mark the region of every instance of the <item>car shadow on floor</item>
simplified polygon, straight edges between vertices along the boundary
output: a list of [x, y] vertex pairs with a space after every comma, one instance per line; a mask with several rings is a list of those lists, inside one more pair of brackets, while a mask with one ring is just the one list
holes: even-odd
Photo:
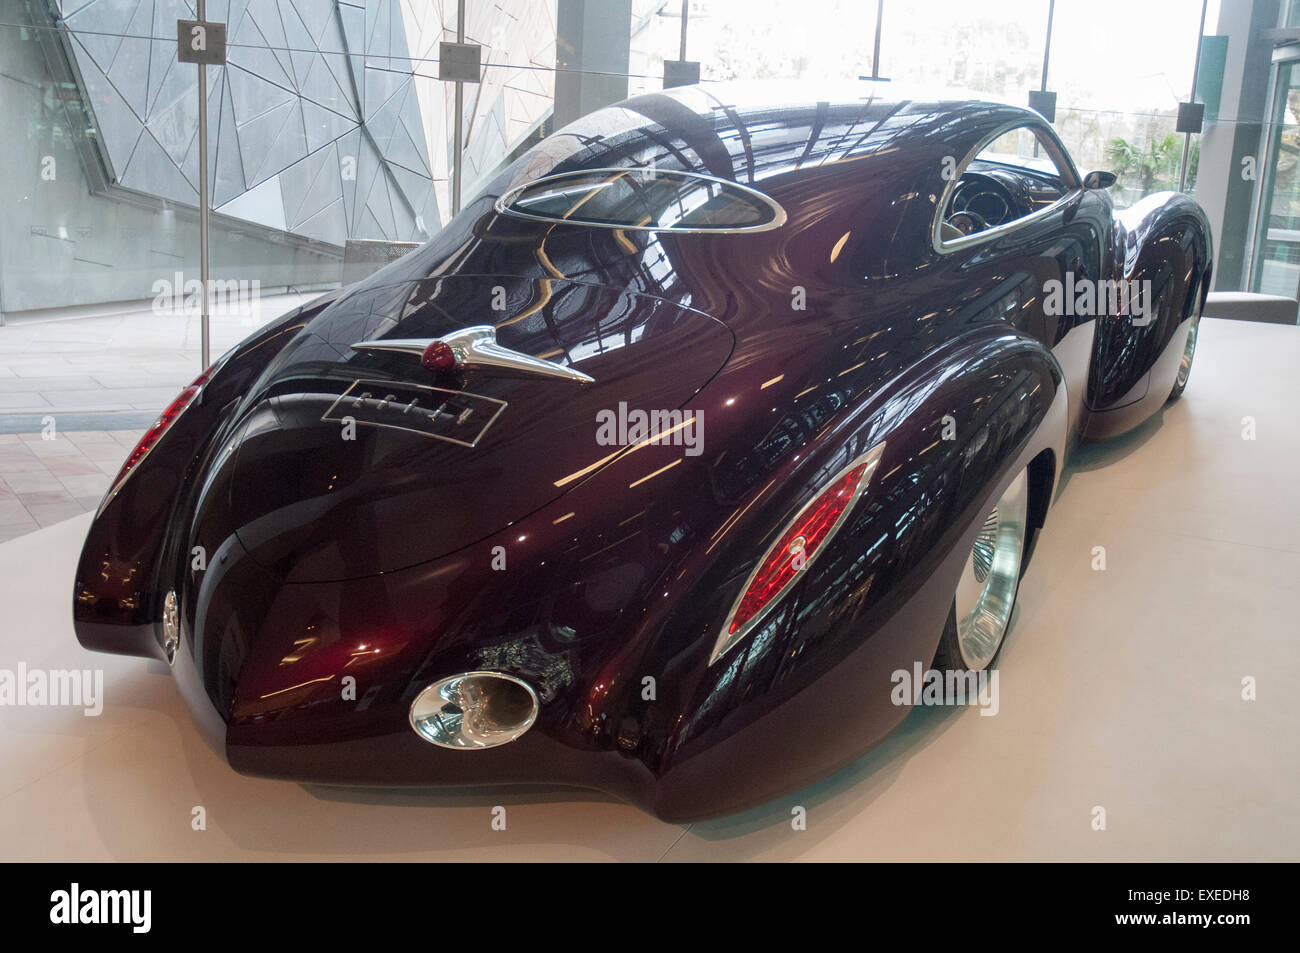
[[[299, 784], [240, 776], [207, 744], [168, 675], [155, 674], [145, 662], [116, 674], [108, 688], [111, 698], [126, 699], [137, 713], [127, 728], [85, 753], [78, 767], [87, 812], [109, 856], [121, 860], [278, 858], [288, 860], [309, 858], [425, 860], [449, 851], [510, 850], [517, 858], [556, 856], [566, 860], [594, 855], [619, 860], [657, 859], [677, 835], [675, 827], [656, 820], [600, 792], [531, 785], [473, 789], [361, 789]], [[56, 729], [65, 735], [84, 730], [80, 714], [68, 716]], [[493, 828], [493, 807], [506, 806], [509, 824], [505, 832]], [[191, 814], [202, 806], [207, 827], [191, 831]]]
[[[810, 817], [821, 808], [834, 808], [834, 801], [848, 795], [845, 802], [854, 815], [870, 810], [871, 804], [899, 778], [910, 757], [928, 744], [957, 713], [953, 707], [919, 707], [914, 707], [902, 723], [879, 745], [838, 771], [795, 792], [742, 813], [692, 824], [691, 833], [706, 840], [719, 841], [747, 837], [753, 838], [751, 853], [757, 853], [787, 838], [791, 831], [792, 811], [797, 806], [805, 809]], [[820, 812], [818, 824], [810, 824], [800, 839], [817, 832], [823, 840], [836, 835], [841, 826]], [[798, 853], [804, 853], [808, 845], [800, 842]], [[752, 837], [765, 832], [765, 837]]]
[[[853, 816], [869, 811], [872, 803], [898, 779], [908, 760], [947, 730], [964, 705], [912, 706], [906, 718], [881, 743], [839, 770], [794, 792], [743, 812], [690, 825], [691, 833], [706, 840], [719, 841], [753, 837], [752, 855], [785, 839], [791, 830], [792, 808], [797, 805], [812, 813], [815, 809], [827, 807], [834, 809], [836, 800], [842, 798]], [[994, 660], [995, 668], [1014, 647], [1023, 628], [1018, 625], [1021, 607], [1016, 603], [1003, 644]], [[822, 839], [836, 835], [842, 826], [821, 812], [817, 827]], [[798, 853], [806, 853], [807, 843], [801, 840]], [[815, 830], [811, 823], [806, 831]]]
[[1077, 443], [1070, 452], [1064, 469], [1058, 482], [1055, 502], [1061, 498], [1074, 473], [1095, 471], [1110, 466], [1140, 450], [1158, 433], [1163, 424], [1164, 415], [1175, 405], [1166, 405], [1134, 429], [1116, 437], [1101, 441]]
[[[165, 705], [179, 733], [192, 781], [225, 835], [248, 850], [273, 850], [289, 856], [314, 853], [383, 855], [505, 846], [507, 838], [489, 827], [492, 808], [505, 806], [512, 819], [508, 844], [513, 847], [561, 843], [611, 850], [616, 858], [624, 849], [610, 846], [632, 827], [670, 826], [604, 792], [551, 785], [506, 785], [487, 788], [373, 788], [341, 787], [244, 778], [212, 754], [177, 698], [175, 705]], [[953, 707], [915, 707], [894, 732], [875, 748], [822, 780], [748, 811], [713, 820], [675, 826], [709, 840], [751, 839], [754, 853], [790, 835], [791, 806], [799, 805], [819, 819], [797, 838], [800, 851], [835, 834], [843, 827], [823, 808], [842, 798], [851, 818], [864, 810], [899, 778], [909, 758], [930, 743], [957, 713]], [[527, 823], [513, 822], [521, 809], [529, 811]], [[256, 791], [256, 809], [246, 809], [252, 792]], [[769, 837], [751, 837], [766, 830]]]

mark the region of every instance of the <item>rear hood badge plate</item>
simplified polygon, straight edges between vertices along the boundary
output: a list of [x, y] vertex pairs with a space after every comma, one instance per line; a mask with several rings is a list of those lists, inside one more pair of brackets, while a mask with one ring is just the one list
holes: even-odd
[[408, 431], [470, 448], [474, 448], [507, 405], [506, 401], [467, 392], [401, 382], [359, 379], [353, 382], [330, 406], [320, 420], [346, 423], [351, 419], [355, 424]]

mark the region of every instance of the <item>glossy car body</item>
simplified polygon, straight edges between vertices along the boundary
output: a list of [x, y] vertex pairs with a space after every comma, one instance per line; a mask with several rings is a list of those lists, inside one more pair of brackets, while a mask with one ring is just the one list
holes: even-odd
[[[177, 681], [199, 720], [239, 772], [319, 783], [426, 786], [532, 782], [600, 788], [674, 821], [732, 812], [792, 790], [853, 760], [884, 738], [909, 712], [891, 700], [891, 673], [931, 662], [980, 520], [1010, 481], [1028, 469], [1030, 525], [1043, 527], [1065, 457], [1078, 437], [1122, 433], [1163, 405], [1208, 285], [1211, 257], [1206, 218], [1189, 198], [1165, 193], [1118, 214], [1105, 190], [1082, 188], [1075, 168], [1063, 169], [1062, 195], [1012, 225], [945, 246], [939, 230], [952, 173], [1007, 128], [1029, 125], [1058, 142], [1037, 113], [996, 103], [860, 100], [789, 105], [751, 104], [720, 91], [689, 88], [634, 99], [583, 118], [525, 153], [428, 244], [363, 281], [284, 316], [232, 351], [100, 509], [77, 568], [76, 635], [86, 648], [160, 658], [173, 654]], [[502, 211], [500, 198], [543, 175], [652, 165], [744, 184], [771, 198], [785, 214], [779, 226], [738, 233], [613, 228], [530, 220]], [[752, 570], [785, 525], [848, 463], [883, 443], [877, 467], [840, 527], [755, 630], [714, 660], [720, 628]], [[412, 700], [437, 678], [482, 670], [516, 675], [537, 693], [537, 723], [510, 744], [467, 753], [429, 745], [407, 723]], [[490, 323], [503, 346], [585, 372], [595, 383], [431, 373], [409, 355], [351, 347], [357, 342], [435, 338]], [[1050, 315], [1042, 289], [1066, 277], [1151, 279], [1159, 306], [1147, 324], [1121, 315]], [[702, 453], [671, 444], [598, 445], [597, 416], [621, 405], [700, 413]], [[431, 393], [470, 425], [432, 437], [392, 416], [395, 408]], [[163, 630], [164, 597], [175, 591], [177, 629]], [[340, 437], [349, 406], [359, 408], [351, 440]]]

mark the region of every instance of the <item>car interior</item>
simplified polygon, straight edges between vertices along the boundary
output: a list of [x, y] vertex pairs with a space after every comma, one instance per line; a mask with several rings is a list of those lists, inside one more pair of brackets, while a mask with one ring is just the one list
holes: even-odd
[[1069, 177], [1064, 174], [1052, 155], [1055, 149], [1043, 141], [1031, 127], [1020, 127], [1003, 134], [986, 145], [962, 171], [954, 188], [950, 191], [940, 227], [940, 242], [947, 243], [1016, 221], [1056, 202], [1070, 190]]

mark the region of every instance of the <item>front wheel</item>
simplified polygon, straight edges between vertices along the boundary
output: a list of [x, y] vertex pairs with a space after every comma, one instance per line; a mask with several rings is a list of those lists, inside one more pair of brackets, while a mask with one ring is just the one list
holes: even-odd
[[1001, 646], [1010, 622], [1018, 587], [1027, 534], [1028, 492], [1027, 471], [1022, 471], [1011, 483], [985, 518], [963, 568], [950, 613], [933, 666], [937, 670], [981, 671], [991, 666]]

